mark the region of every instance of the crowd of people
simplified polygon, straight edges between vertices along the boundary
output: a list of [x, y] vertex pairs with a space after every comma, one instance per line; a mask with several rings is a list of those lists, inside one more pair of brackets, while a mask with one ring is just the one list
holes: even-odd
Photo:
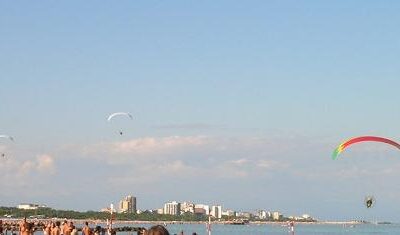
[[115, 235], [115, 231], [110, 229], [105, 229], [100, 226], [97, 226], [93, 229], [89, 227], [89, 223], [85, 222], [83, 227], [80, 229], [81, 233], [78, 233], [78, 228], [74, 225], [73, 221], [69, 221], [65, 220], [61, 223], [60, 221], [43, 221], [29, 222], [25, 219], [24, 219], [18, 223], [13, 221], [5, 223], [0, 219], [0, 235], [33, 235], [35, 231], [41, 230], [43, 233], [43, 235], [105, 235], [107, 231], [108, 235]]
[[[104, 228], [100, 226], [96, 226], [94, 229], [90, 227], [88, 222], [84, 223], [82, 228], [78, 228], [74, 225], [73, 221], [64, 220], [62, 224], [60, 221], [44, 221], [29, 222], [24, 218], [21, 222], [10, 222], [4, 223], [0, 219], [0, 235], [34, 235], [34, 232], [40, 230], [43, 232], [43, 235], [116, 235], [116, 231], [110, 227]], [[144, 228], [139, 229], [137, 232], [138, 235], [171, 235], [168, 231], [164, 226], [160, 225], [155, 225], [148, 229]], [[184, 235], [183, 230], [178, 235]], [[197, 235], [197, 233], [192, 233], [192, 235]]]

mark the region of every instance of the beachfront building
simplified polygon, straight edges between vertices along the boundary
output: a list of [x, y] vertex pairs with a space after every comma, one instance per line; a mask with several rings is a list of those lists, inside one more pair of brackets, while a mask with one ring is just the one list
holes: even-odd
[[188, 202], [185, 202], [181, 203], [181, 206], [180, 211], [181, 209], [181, 214], [186, 213], [194, 213], [194, 209], [195, 207], [194, 203]]
[[136, 213], [136, 197], [129, 195], [120, 201], [119, 206], [119, 212], [122, 213]]
[[284, 217], [283, 216], [280, 212], [276, 211], [274, 212], [272, 212], [272, 219], [275, 220], [280, 220]]
[[205, 216], [206, 214], [206, 210], [203, 208], [195, 208], [194, 213], [199, 216]]
[[236, 217], [244, 218], [249, 219], [252, 217], [252, 213], [248, 212], [237, 212], [236, 215]]
[[168, 202], [164, 204], [164, 207], [163, 214], [174, 215], [180, 215], [181, 213], [181, 204], [175, 201], [171, 201], [173, 202]]
[[209, 205], [200, 204], [196, 204], [194, 208], [196, 213], [196, 214], [200, 214], [200, 212], [204, 212], [206, 214], [204, 215], [209, 215], [210, 213], [210, 209]]
[[156, 213], [159, 214], [163, 214], [164, 213], [164, 209], [162, 208], [158, 208], [160, 209], [156, 209]]
[[101, 209], [100, 212], [115, 213], [117, 212], [116, 209], [115, 209], [113, 204], [111, 204], [110, 207], [106, 207]]
[[18, 209], [29, 210], [35, 210], [41, 208], [47, 208], [47, 206], [46, 205], [42, 205], [29, 203], [22, 203], [17, 206]]
[[222, 206], [218, 205], [214, 206], [212, 206], [211, 211], [210, 215], [211, 213], [211, 217], [212, 215], [214, 218], [221, 219], [222, 217]]
[[302, 216], [289, 216], [288, 218], [292, 220], [301, 221], [312, 221], [314, 220], [311, 216], [307, 214], [303, 214]]
[[236, 211], [231, 210], [227, 210], [222, 212], [222, 216], [233, 217], [234, 217], [236, 213], [234, 212]]
[[271, 213], [267, 211], [263, 210], [259, 210], [257, 213], [259, 219], [267, 219], [271, 218]]

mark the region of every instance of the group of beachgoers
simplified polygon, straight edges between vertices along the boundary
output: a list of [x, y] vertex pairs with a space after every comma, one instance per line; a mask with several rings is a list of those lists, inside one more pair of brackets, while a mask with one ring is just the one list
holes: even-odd
[[[44, 221], [28, 222], [26, 218], [19, 222], [12, 221], [5, 223], [0, 219], [0, 235], [18, 235], [16, 234], [23, 235], [33, 235], [35, 231], [42, 230], [44, 235], [78, 235], [78, 230], [72, 221], [65, 220], [62, 224], [60, 221]], [[82, 229], [82, 235], [101, 235], [100, 231], [95, 231], [99, 234], [97, 234], [89, 228], [87, 221]]]
[[[80, 229], [79, 229], [74, 225], [73, 221], [64, 220], [63, 224], [59, 221], [45, 221], [29, 222], [24, 218], [21, 222], [10, 222], [4, 223], [0, 219], [0, 235], [33, 235], [35, 231], [42, 230], [44, 235], [110, 235], [116, 235], [116, 231], [109, 226], [106, 228], [102, 228], [101, 226], [97, 226], [93, 229], [90, 227], [88, 222], [84, 222], [84, 226]], [[138, 235], [171, 235], [168, 231], [164, 226], [160, 225], [155, 225], [148, 229], [144, 228], [139, 229], [137, 232]], [[180, 231], [179, 235], [184, 235], [184, 231]], [[81, 234], [78, 234], [78, 230], [81, 230]], [[198, 235], [195, 232], [191, 235]]]

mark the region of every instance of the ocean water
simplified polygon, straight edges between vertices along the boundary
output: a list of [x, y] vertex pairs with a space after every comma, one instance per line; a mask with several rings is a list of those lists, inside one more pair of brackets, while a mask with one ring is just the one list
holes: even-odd
[[[297, 235], [343, 235], [347, 234], [358, 235], [376, 234], [393, 235], [400, 235], [400, 224], [375, 225], [373, 224], [360, 224], [353, 227], [348, 225], [318, 224], [296, 224], [294, 234]], [[279, 224], [260, 224], [238, 225], [233, 225], [213, 224], [211, 234], [214, 235], [293, 235], [286, 226]], [[185, 235], [192, 235], [193, 231], [200, 235], [207, 235], [206, 224], [167, 224], [166, 227], [171, 235], [178, 234], [183, 231]], [[119, 226], [126, 226], [150, 228], [153, 224], [145, 223], [147, 224], [140, 224], [136, 223], [132, 224], [126, 223]], [[136, 235], [138, 232], [117, 232], [117, 235]], [[33, 234], [36, 235], [43, 235], [43, 232], [38, 231]], [[97, 224], [104, 228], [105, 224]], [[95, 224], [91, 224], [90, 227], [94, 228]]]
[[[365, 234], [371, 234], [400, 235], [400, 224], [379, 225], [369, 224], [360, 224], [353, 227], [340, 225], [322, 224], [296, 224], [294, 234], [299, 235], [333, 235], [356, 234], [360, 235]], [[278, 224], [264, 224], [256, 225], [258, 224], [242, 225], [234, 225], [212, 224], [212, 234], [215, 235], [284, 235], [291, 234], [288, 229], [288, 227]], [[207, 232], [205, 224], [167, 224], [166, 227], [171, 235], [178, 234], [183, 231], [185, 235], [190, 235], [194, 232], [200, 235], [206, 235]], [[151, 224], [137, 224], [134, 226], [139, 226], [147, 228], [151, 227]], [[136, 235], [136, 233], [121, 232], [120, 235]]]

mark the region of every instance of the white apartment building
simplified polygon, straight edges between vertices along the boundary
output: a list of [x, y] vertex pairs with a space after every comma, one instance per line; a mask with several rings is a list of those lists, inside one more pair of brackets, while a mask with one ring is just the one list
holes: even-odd
[[275, 220], [280, 220], [283, 216], [280, 212], [276, 211], [274, 212], [272, 212], [272, 219]]
[[176, 215], [180, 215], [181, 209], [181, 204], [175, 201], [171, 201], [173, 202], [168, 202], [164, 204], [164, 207], [163, 214]]
[[22, 203], [17, 206], [18, 209], [31, 210], [35, 210], [39, 208], [44, 208], [48, 207], [45, 205], [41, 205], [29, 203]]
[[212, 215], [214, 218], [221, 219], [222, 217], [222, 206], [218, 205], [216, 206], [212, 206], [211, 211], [210, 215], [211, 213], [211, 217]]
[[232, 217], [235, 216], [235, 211], [231, 210], [225, 210], [227, 211], [223, 211], [222, 214], [224, 216]]

